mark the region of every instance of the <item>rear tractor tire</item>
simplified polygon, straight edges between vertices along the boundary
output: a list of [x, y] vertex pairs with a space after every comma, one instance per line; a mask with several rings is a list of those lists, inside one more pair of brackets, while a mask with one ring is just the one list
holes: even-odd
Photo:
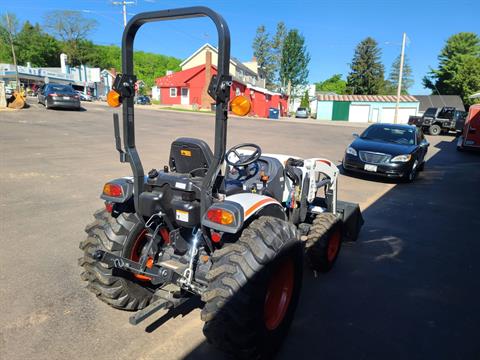
[[84, 251], [84, 255], [79, 260], [79, 264], [83, 269], [81, 279], [88, 282], [87, 288], [101, 300], [115, 308], [126, 310], [138, 310], [144, 308], [150, 303], [154, 290], [148, 280], [136, 278], [131, 273], [123, 273], [119, 270], [107, 267], [93, 258], [93, 253], [99, 249], [137, 261], [138, 254], [141, 249], [141, 245], [145, 242], [145, 229], [135, 214], [121, 214], [118, 218], [114, 218], [105, 210], [99, 210], [94, 215], [96, 220], [86, 227], [87, 238], [80, 243], [80, 249]]
[[313, 270], [325, 273], [331, 270], [339, 254], [342, 242], [342, 228], [340, 219], [335, 214], [329, 213], [323, 213], [321, 214], [317, 214], [314, 220], [307, 236], [306, 247], [307, 263]]
[[280, 347], [293, 319], [301, 288], [303, 265], [303, 245], [297, 238], [296, 228], [287, 222], [273, 217], [260, 217], [246, 228], [237, 242], [228, 244], [213, 254], [213, 265], [207, 276], [209, 283], [207, 291], [201, 296], [205, 304], [201, 316], [205, 323], [203, 330], [208, 342], [225, 352], [232, 354], [239, 358], [250, 359], [267, 359], [273, 357]]

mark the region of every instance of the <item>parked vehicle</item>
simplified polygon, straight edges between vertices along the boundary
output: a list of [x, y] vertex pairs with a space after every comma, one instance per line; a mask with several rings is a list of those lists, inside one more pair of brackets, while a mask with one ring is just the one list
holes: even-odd
[[144, 95], [140, 96], [139, 95], [136, 99], [136, 104], [145, 105], [151, 105], [151, 102], [149, 97]]
[[70, 85], [67, 85], [50, 83], [44, 85], [39, 89], [37, 97], [39, 103], [43, 104], [47, 109], [52, 108], [61, 108], [80, 109], [80, 97]]
[[[228, 26], [221, 16], [207, 7], [191, 7], [136, 14], [126, 25], [122, 39], [123, 69], [117, 76], [107, 98], [110, 106], [123, 106], [123, 150], [118, 113], [114, 115], [114, 131], [121, 162], [129, 162], [134, 176], [113, 179], [104, 185], [101, 197], [105, 202], [105, 208], [95, 213], [96, 220], [86, 228], [87, 238], [79, 244], [84, 252], [79, 264], [83, 267], [82, 279], [89, 283], [88, 288], [100, 299], [116, 308], [137, 311], [130, 319], [131, 324], [137, 324], [162, 308], [173, 309], [193, 297], [201, 298], [204, 304], [201, 315], [207, 340], [224, 351], [246, 359], [271, 358], [280, 346], [292, 321], [301, 289], [304, 253], [309, 265], [317, 271], [327, 272], [334, 265], [343, 239], [355, 240], [363, 222], [358, 205], [337, 200], [338, 169], [332, 161], [321, 158], [302, 159], [298, 157], [275, 154], [263, 154], [259, 145], [250, 143], [237, 145], [226, 151], [228, 108], [238, 115], [247, 115], [252, 105], [244, 95], [230, 100], [232, 78], [229, 73], [230, 59], [230, 38]], [[172, 19], [182, 19], [207, 16], [215, 23], [218, 33], [218, 54], [217, 73], [212, 77], [208, 92], [216, 104], [214, 153], [203, 139], [180, 138], [172, 142], [168, 165], [149, 171], [146, 177], [135, 143], [134, 86], [133, 42], [138, 29], [143, 23]]]
[[457, 141], [457, 150], [472, 149], [480, 149], [480, 104], [470, 105], [469, 111], [465, 122], [462, 134], [459, 137]]
[[393, 178], [401, 178], [409, 181], [413, 181], [417, 175], [418, 171], [423, 170], [425, 158], [429, 144], [425, 138], [421, 129], [410, 125], [378, 124], [374, 124], [369, 127], [359, 136], [355, 134], [356, 139], [347, 147], [343, 161], [343, 167], [346, 172], [350, 171], [378, 175]]
[[307, 108], [299, 107], [296, 112], [295, 115], [296, 118], [308, 118], [309, 116], [309, 112]]
[[457, 121], [462, 121], [466, 115], [466, 112], [457, 110], [455, 107], [446, 107], [440, 108], [432, 107], [427, 109], [421, 117], [415, 116], [411, 116], [409, 119], [408, 124], [417, 126], [422, 128], [423, 131], [435, 136], [443, 133], [447, 133], [450, 131], [456, 131], [456, 125]]
[[91, 102], [92, 100], [92, 96], [81, 91], [75, 90], [75, 92], [79, 97], [81, 101], [86, 101]]

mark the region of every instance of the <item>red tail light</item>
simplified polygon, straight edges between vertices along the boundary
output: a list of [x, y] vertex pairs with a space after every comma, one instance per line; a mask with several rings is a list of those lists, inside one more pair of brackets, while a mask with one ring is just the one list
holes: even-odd
[[112, 213], [113, 207], [113, 203], [109, 202], [106, 201], [105, 203], [105, 207], [107, 211], [107, 212]]
[[52, 93], [47, 96], [55, 97], [59, 96], [59, 95], [55, 93]]
[[211, 221], [212, 222], [224, 225], [229, 225], [233, 223], [234, 221], [234, 216], [231, 212], [224, 209], [217, 209], [213, 208], [215, 209], [209, 209], [207, 212], [207, 219]]
[[110, 197], [119, 197], [123, 196], [123, 190], [121, 186], [121, 185], [118, 184], [108, 183], [104, 185], [103, 190], [103, 194]]

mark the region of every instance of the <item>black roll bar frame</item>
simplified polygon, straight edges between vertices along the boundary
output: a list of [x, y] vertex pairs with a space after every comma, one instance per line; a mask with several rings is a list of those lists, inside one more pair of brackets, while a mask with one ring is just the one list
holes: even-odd
[[[213, 188], [218, 184], [217, 179], [226, 150], [227, 123], [231, 81], [229, 74], [230, 56], [230, 34], [228, 26], [222, 16], [209, 8], [199, 6], [140, 13], [134, 16], [127, 24], [124, 30], [122, 40], [122, 75], [127, 79], [134, 79], [133, 46], [135, 36], [140, 27], [145, 23], [168, 20], [184, 19], [200, 17], [209, 17], [215, 25], [218, 33], [218, 53], [217, 74], [212, 80], [209, 93], [213, 96], [216, 104], [214, 158], [202, 183], [201, 202], [201, 216], [212, 203]], [[144, 190], [144, 171], [135, 143], [134, 108], [134, 92], [130, 91], [130, 95], [123, 97], [123, 137], [127, 158], [132, 169], [134, 180], [134, 197], [135, 209], [138, 210], [138, 203], [140, 195]], [[131, 89], [133, 81], [122, 84]]]

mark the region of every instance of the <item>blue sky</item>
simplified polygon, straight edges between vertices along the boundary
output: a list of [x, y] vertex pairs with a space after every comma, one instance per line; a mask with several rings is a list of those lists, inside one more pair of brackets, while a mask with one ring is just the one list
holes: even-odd
[[[229, 24], [232, 37], [232, 55], [244, 61], [250, 60], [252, 56], [251, 44], [258, 25], [263, 24], [273, 33], [278, 21], [284, 21], [288, 28], [298, 28], [305, 37], [308, 50], [311, 55], [309, 80], [313, 82], [325, 79], [335, 73], [341, 73], [346, 77], [356, 44], [367, 36], [375, 37], [382, 49], [382, 59], [388, 75], [391, 64], [400, 51], [402, 33], [406, 32], [409, 39], [407, 52], [413, 71], [415, 83], [410, 92], [414, 94], [428, 94], [429, 90], [423, 89], [420, 81], [430, 68], [437, 66], [437, 56], [448, 36], [461, 31], [470, 31], [480, 34], [480, 1], [476, 0], [362, 0], [297, 0], [278, 0], [274, 1], [246, 0], [235, 1], [227, 0], [180, 1], [162, 0], [137, 0], [135, 5], [128, 7], [129, 17], [139, 12], [195, 5], [206, 5], [221, 13]], [[95, 18], [100, 25], [90, 36], [91, 40], [101, 44], [120, 44], [123, 22], [120, 7], [112, 5], [108, 0], [45, 0], [41, 1], [23, 0], [10, 1], [0, 0], [1, 12], [8, 11], [14, 12], [22, 20], [42, 23], [45, 13], [51, 10], [67, 9], [84, 11], [85, 16]], [[144, 25], [138, 34], [135, 45], [136, 49], [172, 55], [184, 59], [205, 42], [216, 44], [216, 31], [206, 18]]]

